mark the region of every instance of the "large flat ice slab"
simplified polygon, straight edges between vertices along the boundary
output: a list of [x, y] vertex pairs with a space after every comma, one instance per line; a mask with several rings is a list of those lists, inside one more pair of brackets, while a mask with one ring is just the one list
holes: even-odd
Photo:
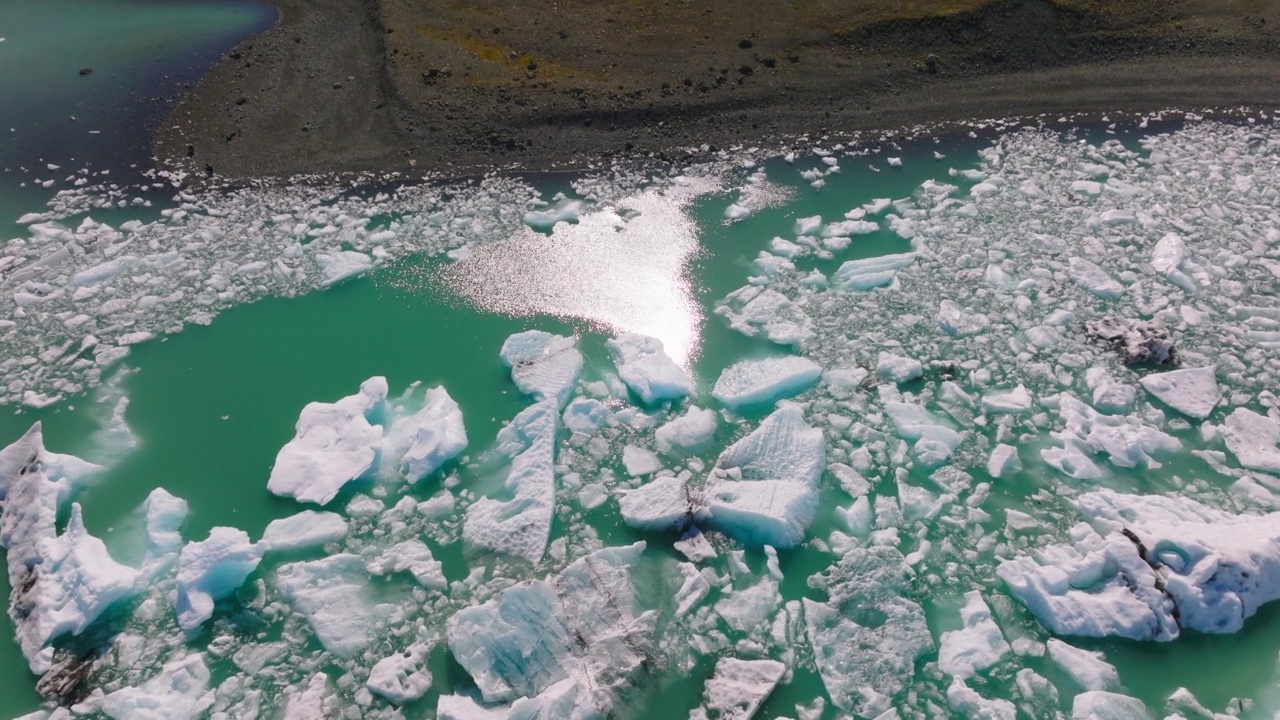
[[474, 550], [498, 552], [536, 562], [543, 556], [548, 540], [553, 516], [555, 495], [554, 460], [559, 411], [559, 401], [553, 398], [542, 401], [522, 411], [498, 436], [498, 448], [512, 458], [505, 483], [510, 499], [481, 498], [468, 508], [463, 528], [463, 537], [468, 547]]
[[[620, 693], [632, 687], [643, 675], [654, 641], [655, 613], [641, 607], [632, 573], [644, 549], [644, 542], [629, 546], [605, 548], [575, 561], [553, 578], [523, 582], [507, 589], [491, 601], [459, 611], [447, 623], [446, 635], [451, 653], [476, 683], [486, 705], [508, 703], [524, 698], [535, 698], [555, 687], [559, 696], [568, 700], [555, 717], [569, 720], [609, 715]], [[448, 712], [462, 718], [456, 707]], [[450, 699], [451, 708], [460, 703]]]
[[1214, 367], [1207, 367], [1184, 369], [1150, 374], [1141, 378], [1140, 382], [1147, 391], [1169, 407], [1193, 419], [1204, 420], [1209, 416], [1221, 397], [1222, 391], [1216, 380]]
[[767, 417], [754, 431], [725, 450], [720, 456], [706, 484], [704, 495], [710, 525], [745, 542], [792, 548], [801, 542], [817, 508], [818, 487], [826, 465], [825, 446], [822, 431], [807, 425], [800, 406], [786, 405]]
[[755, 716], [760, 706], [777, 685], [785, 673], [787, 667], [782, 663], [771, 659], [747, 660], [724, 656], [717, 661], [714, 672], [705, 684], [703, 705], [690, 715], [690, 720], [749, 720]]
[[388, 390], [385, 378], [375, 377], [362, 383], [359, 393], [332, 403], [312, 402], [304, 408], [296, 425], [296, 436], [279, 451], [268, 482], [269, 491], [280, 496], [323, 505], [332, 501], [347, 483], [370, 473], [377, 458], [382, 441], [382, 427], [371, 422], [383, 410]]
[[1251, 469], [1280, 474], [1280, 421], [1272, 417], [1259, 414], [1246, 408], [1236, 408], [1226, 419], [1221, 429], [1224, 442], [1241, 466]]
[[365, 648], [373, 638], [374, 619], [371, 612], [372, 604], [365, 591], [366, 573], [363, 560], [355, 554], [337, 554], [320, 560], [287, 564], [277, 569], [277, 582], [283, 594], [298, 613], [305, 617], [325, 649], [339, 657], [348, 658]]
[[195, 653], [184, 658], [166, 663], [157, 675], [139, 686], [120, 689], [105, 696], [102, 701], [102, 713], [115, 720], [193, 720], [204, 715], [215, 702], [214, 693], [207, 688], [212, 677], [201, 653]]
[[512, 379], [520, 390], [540, 401], [554, 398], [558, 406], [563, 406], [572, 392], [583, 366], [583, 356], [576, 346], [576, 338], [557, 335], [537, 330], [533, 330], [511, 335], [504, 343], [500, 351], [500, 359], [511, 369]]
[[735, 363], [724, 370], [716, 381], [712, 391], [712, 396], [729, 407], [772, 402], [798, 394], [815, 384], [821, 376], [822, 370], [821, 366], [809, 359], [795, 356], [786, 356], [745, 360]]

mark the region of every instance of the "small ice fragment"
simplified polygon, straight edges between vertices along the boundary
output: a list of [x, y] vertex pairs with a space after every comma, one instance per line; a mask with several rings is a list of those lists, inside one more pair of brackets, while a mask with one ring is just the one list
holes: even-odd
[[1119, 687], [1120, 679], [1116, 668], [1102, 659], [1102, 654], [1077, 648], [1056, 638], [1050, 638], [1047, 642], [1047, 649], [1050, 659], [1085, 690], [1110, 690]]
[[754, 717], [760, 706], [777, 685], [786, 671], [786, 665], [773, 659], [743, 660], [730, 657], [722, 657], [717, 661], [714, 672], [705, 684], [703, 706], [692, 713], [689, 720], [706, 720], [710, 718], [749, 720]]
[[995, 478], [1006, 478], [1021, 470], [1021, 463], [1015, 447], [1002, 443], [993, 448], [987, 464], [987, 472]]
[[691, 406], [684, 414], [667, 422], [656, 430], [655, 439], [657, 450], [664, 455], [684, 455], [697, 453], [706, 449], [713, 438], [717, 425], [717, 414], [711, 410]]
[[550, 334], [542, 331], [534, 330], [511, 335], [506, 339], [500, 351], [500, 358], [511, 370], [512, 378], [518, 388], [538, 400], [554, 398], [559, 406], [563, 405], [576, 384], [584, 362], [581, 352], [576, 348], [576, 338]]
[[696, 497], [682, 480], [672, 476], [665, 476], [656, 478], [619, 496], [619, 505], [624, 523], [633, 528], [648, 531], [682, 531], [690, 525], [699, 507]]
[[880, 352], [876, 368], [877, 375], [888, 381], [900, 384], [922, 377], [923, 373], [923, 367], [919, 360], [903, 357], [889, 352]]
[[430, 688], [432, 681], [432, 675], [426, 664], [432, 645], [428, 643], [414, 643], [402, 652], [397, 652], [377, 662], [371, 670], [366, 685], [373, 692], [385, 698], [396, 706], [421, 698]]
[[939, 668], [949, 674], [962, 678], [968, 678], [998, 662], [1010, 649], [999, 628], [992, 619], [991, 614], [979, 591], [971, 591], [965, 594], [965, 604], [961, 610], [962, 629], [943, 633], [940, 640], [938, 660]]
[[225, 527], [214, 527], [206, 540], [188, 543], [181, 551], [178, 564], [176, 610], [180, 629], [189, 632], [194, 631], [212, 616], [215, 602], [233, 593], [257, 567], [262, 557], [262, 548], [250, 542], [247, 534], [241, 530]]
[[983, 411], [988, 414], [1018, 414], [1027, 412], [1031, 409], [1032, 401], [1031, 396], [1024, 386], [1020, 384], [1014, 389], [1003, 392], [990, 393], [983, 396], [982, 401]]

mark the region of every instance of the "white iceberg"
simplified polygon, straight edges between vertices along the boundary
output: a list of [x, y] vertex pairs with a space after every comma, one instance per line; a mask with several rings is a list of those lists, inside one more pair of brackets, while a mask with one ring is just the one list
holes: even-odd
[[461, 409], [442, 386], [426, 390], [425, 403], [421, 410], [411, 415], [397, 418], [389, 424], [382, 450], [385, 459], [399, 458], [399, 470], [410, 483], [418, 482], [461, 453], [468, 443]]
[[606, 343], [621, 378], [643, 403], [650, 404], [666, 400], [677, 400], [694, 392], [694, 386], [688, 375], [667, 356], [660, 340], [635, 333], [624, 333]]
[[770, 402], [789, 397], [804, 391], [816, 383], [822, 374], [821, 366], [809, 359], [795, 356], [786, 356], [744, 360], [735, 363], [724, 370], [715, 383], [711, 394], [718, 400], [731, 407]]
[[1165, 404], [1182, 414], [1197, 420], [1204, 420], [1209, 416], [1221, 397], [1222, 391], [1216, 380], [1214, 367], [1207, 367], [1184, 369], [1150, 374], [1141, 378], [1140, 382], [1147, 391]]
[[692, 713], [689, 720], [729, 719], [748, 720], [754, 717], [760, 706], [779, 683], [786, 671], [786, 666], [782, 663], [771, 659], [746, 660], [730, 657], [722, 657], [717, 662], [712, 676], [707, 680], [704, 690], [703, 706]]
[[900, 384], [922, 377], [923, 373], [923, 367], [919, 360], [909, 358], [886, 352], [880, 352], [877, 361], [876, 372], [878, 376], [893, 383]]
[[618, 499], [623, 520], [629, 527], [650, 531], [682, 531], [688, 528], [701, 509], [700, 494], [690, 489], [684, 481], [672, 476], [665, 476], [654, 479], [637, 488], [623, 492]]
[[657, 450], [664, 455], [685, 455], [698, 453], [707, 449], [713, 439], [717, 426], [717, 414], [711, 410], [690, 406], [684, 414], [667, 422], [655, 431], [655, 442]]
[[365, 575], [364, 563], [359, 556], [351, 554], [337, 554], [320, 560], [287, 564], [277, 569], [277, 582], [283, 594], [298, 613], [305, 617], [325, 649], [341, 658], [349, 658], [366, 647], [373, 637], [372, 603], [366, 596], [364, 579]]
[[717, 306], [715, 313], [726, 318], [733, 329], [749, 337], [761, 336], [776, 344], [787, 345], [799, 350], [811, 339], [814, 333], [813, 322], [801, 307], [777, 291], [766, 287], [747, 285], [731, 293]]
[[572, 392], [584, 363], [583, 356], [576, 346], [576, 339], [535, 330], [510, 335], [504, 343], [500, 351], [500, 357], [504, 364], [511, 369], [512, 379], [521, 392], [531, 395], [537, 400], [555, 399], [557, 408], [563, 406]]
[[960, 612], [962, 624], [961, 629], [943, 633], [939, 641], [938, 665], [943, 672], [965, 679], [995, 664], [1010, 651], [1010, 647], [993, 618], [979, 591], [971, 591], [965, 594], [965, 603]]
[[468, 508], [463, 527], [463, 538], [468, 548], [494, 551], [536, 562], [542, 557], [548, 541], [555, 503], [554, 459], [559, 405], [555, 398], [539, 402], [523, 411], [498, 434], [498, 447], [512, 459], [504, 486], [513, 497], [505, 501], [487, 497], [478, 500]]
[[279, 451], [268, 482], [268, 490], [276, 495], [324, 505], [330, 502], [349, 481], [369, 475], [377, 459], [382, 441], [382, 427], [370, 421], [382, 413], [387, 394], [387, 381], [381, 377], [374, 377], [362, 383], [359, 393], [332, 403], [312, 402], [303, 409], [296, 425], [296, 436]]
[[912, 265], [916, 258], [915, 253], [903, 253], [849, 261], [842, 264], [837, 270], [832, 278], [832, 285], [835, 289], [849, 291], [868, 291], [877, 287], [888, 285], [893, 282], [898, 271]]
[[1225, 420], [1221, 428], [1222, 437], [1228, 449], [1243, 467], [1280, 475], [1280, 420], [1256, 413], [1246, 408], [1236, 408]]
[[324, 511], [305, 510], [294, 515], [272, 521], [267, 527], [259, 544], [266, 551], [291, 551], [320, 546], [343, 539], [347, 535], [348, 529], [347, 521], [336, 513]]
[[398, 543], [384, 550], [380, 556], [365, 567], [371, 575], [383, 575], [394, 572], [409, 572], [420, 587], [442, 591], [447, 588], [447, 581], [443, 573], [442, 563], [435, 559], [429, 547], [418, 538]]
[[823, 432], [806, 424], [801, 407], [787, 404], [770, 415], [751, 433], [728, 448], [720, 456], [704, 489], [704, 499], [709, 525], [748, 543], [792, 548], [802, 541], [817, 509], [818, 488], [826, 465]]
[[102, 698], [102, 713], [116, 720], [193, 720], [204, 715], [214, 703], [214, 693], [208, 689], [211, 676], [201, 653], [195, 653], [184, 658], [166, 663], [158, 675], [139, 686], [122, 688]]
[[369, 690], [385, 698], [396, 706], [419, 699], [430, 689], [433, 677], [427, 666], [428, 656], [433, 646], [429, 643], [418, 642], [411, 645], [402, 652], [397, 652], [377, 662], [370, 671], [366, 685]]

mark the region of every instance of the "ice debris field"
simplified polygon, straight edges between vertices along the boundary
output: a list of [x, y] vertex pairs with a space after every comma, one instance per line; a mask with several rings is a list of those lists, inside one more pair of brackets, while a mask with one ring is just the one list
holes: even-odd
[[[507, 338], [498, 356], [524, 406], [492, 437], [470, 437], [448, 387], [393, 388], [380, 375], [297, 409], [296, 427], [257, 487], [298, 506], [256, 538], [230, 525], [193, 536], [184, 529], [188, 503], [158, 486], [146, 500], [136, 562], [123, 563], [85, 526], [78, 498], [104, 468], [46, 446], [40, 422], [0, 452], [0, 523], [15, 640], [48, 703], [26, 718], [437, 718], [441, 720], [607, 718], [1271, 718], [1279, 709], [1275, 677], [1243, 696], [1196, 695], [1197, 662], [1154, 685], [1140, 677], [1134, 646], [1170, 653], [1209, 634], [1247, 639], [1280, 591], [1280, 134], [1268, 123], [1201, 123], [1128, 141], [1027, 128], [999, 133], [969, 161], [930, 158], [930, 178], [904, 196], [852, 203], [835, 216], [803, 215], [743, 264], [739, 287], [712, 301], [706, 322], [755, 340], [757, 349], [705, 373], [638, 322], [604, 328], [606, 354], [592, 357], [581, 338], [530, 327]], [[723, 207], [718, 223], [746, 223], [811, 193], [840, 206], [839, 164], [878, 162], [847, 148], [815, 149], [814, 157], [703, 168], [711, 177], [587, 179], [550, 201], [515, 180], [492, 178], [447, 192], [430, 184], [372, 193], [336, 188], [257, 189], [204, 197], [184, 193], [150, 218], [98, 223], [84, 214], [146, 208], [148, 201], [107, 185], [60, 193], [47, 211], [22, 218], [28, 234], [0, 245], [4, 401], [50, 407], [102, 383], [136, 345], [212, 320], [221, 309], [269, 295], [306, 293], [411, 255], [446, 255], [461, 266], [489, 243], [535, 228], [550, 233], [603, 212], [616, 233], [666, 198], [671, 217], [686, 217], [695, 200]], [[899, 243], [898, 251], [857, 258], [859, 244], [876, 233]], [[910, 164], [894, 156], [881, 170], [899, 173]], [[1273, 669], [1280, 639], [1264, 639]]]

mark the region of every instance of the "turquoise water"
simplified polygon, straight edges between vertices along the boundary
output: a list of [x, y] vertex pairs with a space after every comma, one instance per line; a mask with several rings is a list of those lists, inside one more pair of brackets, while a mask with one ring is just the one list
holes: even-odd
[[[896, 546], [922, 555], [901, 594], [919, 605], [934, 640], [957, 628], [965, 591], [981, 589], [1006, 637], [1041, 649], [1049, 635], [994, 577], [998, 560], [1061, 541], [1078, 518], [1066, 500], [1099, 486], [1141, 494], [1186, 494], [1221, 507], [1265, 510], [1232, 494], [1234, 459], [1219, 467], [1190, 452], [1221, 447], [1140, 393], [1132, 417], [1181, 441], [1178, 452], [1153, 451], [1162, 467], [1127, 469], [1094, 456], [1105, 471], [1098, 480], [1071, 481], [1039, 458], [1063, 424], [1047, 399], [1064, 390], [1089, 398], [1081, 377], [1090, 365], [1131, 373], [1072, 330], [1051, 353], [1025, 350], [1030, 315], [1067, 307], [1082, 320], [1109, 311], [1152, 316], [1177, 306], [1199, 306], [1224, 319], [1237, 305], [1270, 305], [1277, 289], [1259, 265], [1216, 259], [1264, 236], [1265, 214], [1235, 221], [1254, 235], [1196, 246], [1197, 262], [1242, 272], [1239, 294], [1180, 295], [1141, 276], [1148, 252], [1123, 227], [1088, 224], [1089, 202], [1070, 195], [1068, 182], [1100, 173], [1091, 163], [1146, 189], [1163, 182], [1168, 204], [1192, 241], [1202, 237], [1214, 204], [1238, 213], [1212, 173], [1261, 176], [1276, 152], [1227, 128], [1188, 132], [1149, 152], [1155, 129], [1101, 127], [1076, 135], [957, 135], [842, 158], [819, 190], [808, 180], [827, 166], [813, 154], [742, 168], [739, 157], [705, 171], [715, 183], [685, 196], [664, 181], [620, 183], [570, 225], [540, 236], [518, 223], [528, 193], [519, 186], [478, 200], [458, 189], [463, 208], [411, 194], [360, 207], [335, 199], [239, 196], [186, 202], [245, 206], [227, 224], [282, 228], [304, 220], [314, 232], [291, 249], [284, 232], [263, 236], [262, 255], [229, 253], [187, 277], [194, 288], [212, 275], [256, 278], [247, 261], [280, 262], [340, 250], [377, 254], [367, 233], [328, 234], [343, 212], [368, 215], [349, 227], [400, 227], [401, 240], [445, 229], [421, 246], [388, 244], [378, 267], [320, 290], [313, 277], [246, 290], [195, 321], [191, 309], [152, 326], [145, 312], [129, 317], [140, 327], [172, 328], [132, 347], [99, 388], [70, 392], [46, 408], [13, 405], [0, 418], [0, 445], [17, 438], [37, 419], [44, 424], [46, 446], [109, 466], [93, 485], [77, 495], [88, 527], [121, 561], [137, 561], [142, 538], [137, 509], [152, 489], [162, 486], [191, 505], [182, 538], [200, 541], [216, 526], [240, 528], [256, 540], [270, 521], [297, 513], [299, 505], [266, 492], [267, 477], [304, 404], [349, 396], [369, 376], [386, 376], [394, 398], [412, 382], [444, 386], [461, 407], [470, 443], [462, 456], [416, 487], [375, 479], [354, 481], [329, 508], [364, 498], [429, 500], [446, 490], [462, 506], [450, 517], [416, 530], [442, 565], [457, 604], [476, 604], [511, 581], [545, 578], [592, 547], [646, 542], [639, 593], [662, 609], [678, 555], [668, 535], [629, 529], [613, 498], [626, 483], [620, 445], [652, 445], [652, 429], [610, 425], [608, 447], [597, 459], [560, 434], [557, 503], [550, 539], [568, 552], [532, 567], [464, 550], [458, 524], [472, 495], [499, 494], [504, 464], [493, 452], [496, 433], [532, 402], [517, 390], [497, 354], [507, 336], [530, 328], [576, 336], [587, 361], [578, 395], [616, 381], [605, 341], [617, 331], [656, 326], [670, 345], [693, 333], [686, 361], [701, 406], [722, 409], [709, 394], [724, 367], [746, 358], [795, 354], [795, 350], [737, 332], [715, 312], [725, 297], [762, 272], [752, 263], [774, 237], [795, 239], [797, 219], [820, 215], [827, 224], [879, 197], [902, 200], [901, 206], [870, 215], [879, 227], [825, 258], [808, 251], [769, 284], [801, 303], [817, 329], [803, 352], [829, 369], [873, 366], [884, 348], [930, 360], [975, 363], [954, 375], [974, 394], [1024, 383], [1042, 404], [1005, 424], [1026, 468], [1000, 480], [984, 469], [1000, 418], [967, 410], [947, 417], [968, 434], [949, 462], [991, 488], [986, 499], [966, 490], [933, 520], [905, 519]], [[75, 110], [126, 137], [140, 137], [133, 98], [182, 57], [188, 71], [264, 21], [263, 5], [239, 3], [112, 3], [85, 8], [85, 23], [54, 22], [53, 3], [15, 3], [0, 10], [1, 53], [38, 53], [33, 37], [83, 48], [85, 55], [63, 54], [42, 83], [9, 77], [8, 96], [29, 97], [13, 127]], [[289, 658], [255, 677], [268, 709], [319, 669], [341, 678], [338, 701], [367, 717], [390, 717], [387, 703], [358, 696], [371, 656], [328, 657], [274, 591], [275, 571], [285, 563], [324, 555], [310, 552], [268, 557], [200, 632], [185, 640], [176, 632], [165, 579], [155, 589], [161, 620], [133, 616], [135, 605], [115, 608], [88, 635], [99, 639], [108, 626], [154, 650], [169, 643], [207, 652], [215, 685], [241, 676], [227, 655], [254, 642], [301, 637]], [[1071, 639], [1116, 666], [1122, 689], [1157, 714], [1179, 686], [1219, 712], [1235, 698], [1257, 698], [1252, 716], [1266, 717], [1275, 705], [1279, 608], [1267, 605], [1235, 635], [1189, 632], [1170, 643]], [[675, 619], [666, 607], [661, 618], [669, 642], [650, 678], [626, 698], [627, 715], [649, 719], [684, 717], [698, 707], [718, 656], [793, 656], [790, 677], [769, 695], [756, 717], [791, 717], [828, 694], [802, 630], [782, 640], [720, 627], [710, 611]], [[858, 451], [868, 450], [867, 496], [873, 503], [902, 495], [899, 483], [943, 495], [929, 467], [893, 450], [894, 432], [882, 417], [885, 399], [904, 392], [943, 414], [944, 363], [894, 390], [870, 383], [844, 396], [824, 384], [796, 398], [825, 436], [829, 461], [856, 464]], [[778, 551], [781, 602], [828, 599], [810, 578], [834, 565], [849, 528], [839, 513], [856, 500], [827, 472], [806, 544]], [[1270, 380], [1267, 350], [1238, 339], [1271, 326], [1219, 323], [1178, 329], [1192, 366], [1213, 355], [1234, 404], [1256, 409]], [[1045, 657], [1012, 653], [969, 682], [984, 698], [1016, 700], [1024, 717], [1069, 713], [1078, 684]], [[800, 279], [815, 270], [830, 279], [846, 261], [914, 251], [922, 255], [888, 290], [841, 294], [807, 289]], [[1128, 286], [1126, 299], [1109, 304], [1072, 286], [1055, 251], [1030, 244], [1035, 234], [1068, 236]], [[891, 703], [907, 715], [963, 715], [947, 702], [948, 680], [929, 651], [909, 663], [907, 689]], [[6, 617], [0, 636], [0, 717], [34, 711], [41, 702]], [[439, 641], [430, 655], [431, 690], [400, 708], [406, 718], [432, 718], [440, 696], [475, 689], [466, 671]], [[155, 207], [91, 213], [116, 228], [133, 218], [152, 223], [156, 251], [187, 241], [192, 225], [173, 215], [167, 193], [152, 193]], [[403, 577], [370, 578], [364, 591], [437, 634], [454, 605], [434, 612]], [[0, 187], [0, 237], [26, 237], [16, 217], [41, 210], [52, 190], [30, 186], [33, 174], [12, 171]], [[126, 172], [98, 140], [34, 131], [41, 158]], [[978, 183], [1007, 169], [985, 151], [1000, 148], [1015, 188], [1020, 164], [1052, 192], [1041, 203], [994, 185], [998, 205], [970, 201]], [[934, 318], [940, 299], [955, 300], [993, 317], [991, 330], [968, 337], [942, 336]], [[722, 557], [703, 566], [731, 575], [727, 555], [741, 548], [748, 574], [730, 581], [740, 592], [767, 574], [765, 553], [711, 533]], [[667, 257], [627, 257], [629, 266], [590, 254], [620, 238], [586, 233], [604, 216], [622, 218], [612, 232]], [[705, 464], [773, 410], [766, 404], [723, 414]], [[736, 223], [724, 219], [748, 173], [760, 170], [769, 180], [773, 198]], [[1006, 305], [981, 272], [1003, 262], [1022, 279], [1050, 275], [1043, 285]], [[1188, 176], [1143, 174], [1162, 154], [1198, 144], [1216, 149]], [[107, 659], [90, 681], [110, 691], [151, 678], [159, 664], [115, 665]], [[1028, 667], [1058, 687], [1058, 703], [1037, 704], [1018, 694], [1014, 674]], [[566, 478], [573, 472], [606, 485], [611, 499], [588, 508]], [[532, 179], [527, 184], [543, 196], [597, 187], [593, 179]], [[537, 278], [549, 287], [493, 287], [493, 260], [520, 259], [506, 279]], [[377, 519], [354, 521], [347, 551], [379, 546]], [[1044, 524], [1042, 535], [1005, 534], [1007, 510], [1025, 511]], [[122, 396], [130, 435], [102, 431]], [[614, 413], [628, 413], [636, 398], [608, 389], [603, 396]], [[384, 654], [408, 642], [391, 627], [375, 644]], [[50, 336], [57, 332], [75, 309], [46, 311]], [[930, 195], [938, 183], [952, 183], [958, 209]], [[140, 296], [143, 281], [110, 280], [112, 291]], [[923, 230], [892, 229], [886, 212], [915, 219]], [[461, 245], [474, 254], [455, 263], [434, 253]], [[13, 142], [4, 163], [25, 163], [26, 144]], [[489, 572], [478, 590], [463, 582], [475, 566]], [[103, 318], [96, 327], [106, 340], [126, 330]], [[106, 27], [129, 42], [95, 45]], [[520, 245], [538, 242], [545, 256], [520, 255]], [[690, 648], [720, 632], [710, 653]], [[851, 540], [849, 555], [866, 552], [869, 540]], [[0, 363], [29, 351], [10, 344]], [[679, 309], [669, 317], [650, 318], [654, 307]], [[833, 415], [865, 425], [842, 431]], [[57, 219], [74, 229], [84, 212]], [[35, 377], [5, 365], [9, 379]], [[730, 595], [717, 587], [703, 606]], [[1197, 191], [1208, 209], [1191, 211]], [[218, 710], [249, 717], [233, 703]], [[967, 502], [986, 515], [963, 514]], [[667, 410], [647, 408], [660, 423]]]

